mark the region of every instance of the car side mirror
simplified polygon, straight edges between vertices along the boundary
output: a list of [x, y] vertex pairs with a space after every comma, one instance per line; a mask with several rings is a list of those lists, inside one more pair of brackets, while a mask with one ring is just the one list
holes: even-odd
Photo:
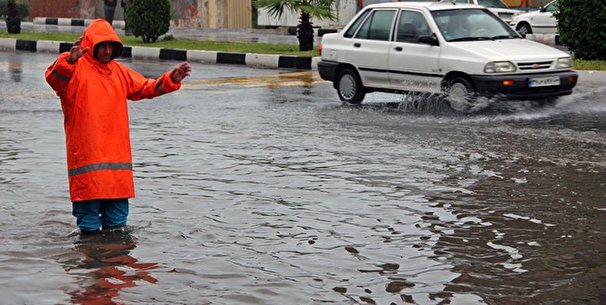
[[428, 44], [434, 46], [438, 46], [439, 44], [439, 42], [435, 34], [431, 34], [433, 35], [425, 36], [421, 36], [418, 38], [418, 42], [421, 43]]
[[545, 7], [540, 7], [539, 10], [541, 12], [546, 12], [547, 10], [547, 8]]

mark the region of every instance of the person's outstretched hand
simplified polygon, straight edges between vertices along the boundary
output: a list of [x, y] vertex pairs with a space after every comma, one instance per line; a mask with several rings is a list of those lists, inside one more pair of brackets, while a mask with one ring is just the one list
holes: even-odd
[[172, 70], [170, 74], [171, 79], [174, 83], [178, 83], [182, 81], [185, 77], [189, 76], [191, 71], [191, 67], [187, 62], [183, 62]]
[[70, 53], [68, 59], [67, 57], [67, 62], [71, 64], [75, 64], [77, 60], [85, 54], [89, 49], [89, 47], [85, 47], [84, 49], [81, 48], [81, 44], [83, 37], [82, 35], [78, 40], [76, 40], [70, 50]]

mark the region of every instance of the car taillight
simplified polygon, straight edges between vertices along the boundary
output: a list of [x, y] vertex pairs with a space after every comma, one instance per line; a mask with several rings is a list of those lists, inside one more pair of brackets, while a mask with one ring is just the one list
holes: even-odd
[[323, 46], [320, 42], [319, 47], [319, 54], [321, 57], [322, 53], [322, 50]]

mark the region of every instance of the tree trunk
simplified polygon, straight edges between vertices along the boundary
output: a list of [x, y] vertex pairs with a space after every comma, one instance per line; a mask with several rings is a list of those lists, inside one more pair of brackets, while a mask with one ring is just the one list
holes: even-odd
[[19, 13], [16, 7], [16, 5], [15, 1], [8, 1], [7, 6], [7, 18], [6, 20], [7, 32], [11, 34], [16, 34], [20, 33], [21, 29], [20, 25], [21, 21]]
[[300, 22], [297, 28], [297, 37], [299, 41], [299, 51], [308, 51], [313, 50], [314, 34], [312, 24], [310, 21], [310, 14], [306, 12], [302, 12], [300, 18]]

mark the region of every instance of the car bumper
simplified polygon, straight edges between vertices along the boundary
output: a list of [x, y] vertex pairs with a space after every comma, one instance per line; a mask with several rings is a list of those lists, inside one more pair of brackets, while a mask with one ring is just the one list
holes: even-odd
[[318, 71], [322, 79], [330, 81], [334, 81], [336, 78], [336, 74], [339, 64], [335, 62], [323, 61], [319, 61], [318, 64]]
[[[573, 71], [566, 71], [564, 72], [559, 72], [536, 74], [504, 75], [496, 75], [492, 76], [480, 75], [472, 76], [473, 81], [479, 94], [486, 96], [491, 96], [498, 95], [503, 96], [508, 99], [539, 99], [548, 98], [571, 94], [577, 82], [578, 74]], [[559, 84], [555, 85], [532, 87], [529, 85], [532, 79], [539, 79], [551, 78], [559, 78]]]

